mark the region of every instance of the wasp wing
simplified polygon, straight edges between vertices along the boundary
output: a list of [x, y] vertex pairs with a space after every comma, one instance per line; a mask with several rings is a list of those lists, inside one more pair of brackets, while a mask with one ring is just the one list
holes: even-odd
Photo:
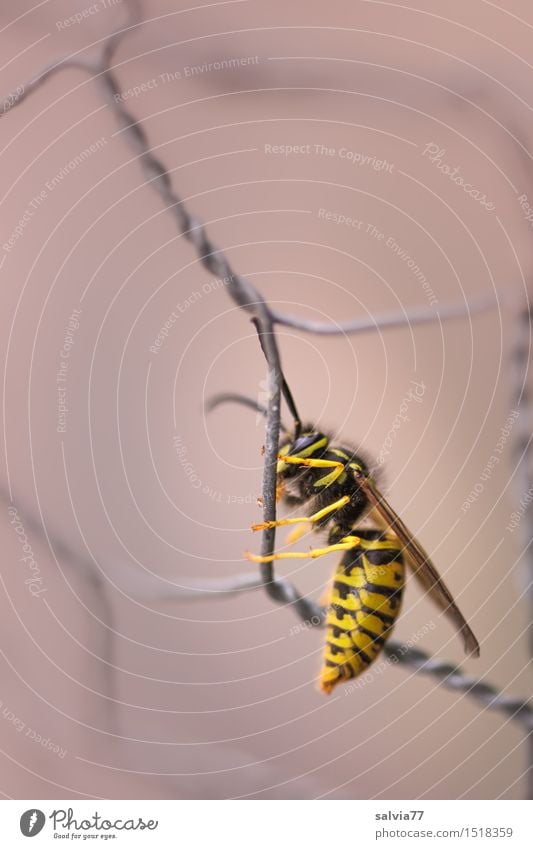
[[464, 640], [464, 646], [466, 654], [480, 655], [480, 649], [478, 641], [460, 611], [451, 593], [433, 564], [429, 556], [386, 500], [370, 478], [360, 473], [357, 477], [357, 482], [367, 497], [369, 502], [395, 534], [403, 545], [415, 577], [453, 624]]

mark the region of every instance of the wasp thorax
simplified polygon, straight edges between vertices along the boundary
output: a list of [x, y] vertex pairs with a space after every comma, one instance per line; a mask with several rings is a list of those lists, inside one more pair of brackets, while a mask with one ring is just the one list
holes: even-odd
[[328, 437], [322, 433], [317, 431], [306, 431], [290, 444], [289, 454], [304, 457], [318, 456], [324, 452], [327, 448], [329, 441]]
[[364, 458], [357, 454], [352, 450], [348, 448], [330, 448], [329, 453], [333, 456], [338, 457], [340, 461], [345, 463], [350, 469], [357, 473], [362, 473], [365, 475], [369, 475], [369, 468], [367, 463]]
[[[282, 456], [295, 456], [303, 458], [311, 458], [316, 459], [321, 458], [327, 449], [329, 442], [329, 438], [324, 434], [311, 428], [306, 428], [295, 440], [293, 434], [286, 434], [281, 438], [279, 454]], [[280, 460], [278, 464], [278, 473], [297, 473], [302, 469], [291, 465]]]

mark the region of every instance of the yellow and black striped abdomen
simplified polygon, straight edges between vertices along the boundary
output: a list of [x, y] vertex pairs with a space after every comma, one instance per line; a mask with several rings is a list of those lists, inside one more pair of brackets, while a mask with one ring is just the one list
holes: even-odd
[[327, 631], [323, 666], [320, 681], [321, 690], [329, 694], [337, 683], [357, 676], [366, 670], [379, 654], [391, 632], [400, 609], [405, 573], [400, 544], [396, 537], [376, 531], [353, 531], [351, 535], [360, 539], [357, 547], [346, 552], [335, 572], [326, 621]]

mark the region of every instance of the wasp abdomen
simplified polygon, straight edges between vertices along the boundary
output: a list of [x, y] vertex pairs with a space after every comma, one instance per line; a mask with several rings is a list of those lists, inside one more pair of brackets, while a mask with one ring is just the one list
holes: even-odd
[[360, 538], [359, 546], [346, 552], [336, 570], [326, 623], [327, 628], [326, 645], [320, 683], [321, 689], [328, 694], [341, 681], [356, 677], [366, 670], [379, 654], [391, 632], [400, 609], [405, 577], [403, 560], [397, 539], [377, 531], [354, 531], [350, 534]]

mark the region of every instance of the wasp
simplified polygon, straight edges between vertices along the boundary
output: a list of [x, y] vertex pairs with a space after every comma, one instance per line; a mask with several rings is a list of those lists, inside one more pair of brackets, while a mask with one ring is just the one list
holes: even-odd
[[[480, 651], [478, 642], [429, 556], [380, 491], [367, 459], [350, 447], [336, 444], [331, 435], [311, 425], [302, 426], [290, 389], [282, 375], [282, 390], [294, 421], [294, 427], [281, 435], [277, 466], [277, 496], [289, 508], [301, 508], [303, 515], [251, 525], [254, 531], [291, 525], [299, 525], [286, 541], [292, 545], [310, 528], [327, 534], [327, 544], [307, 551], [283, 551], [264, 557], [246, 552], [247, 559], [257, 563], [293, 558], [314, 559], [332, 552], [343, 552], [327, 597], [326, 640], [319, 688], [329, 695], [335, 686], [364, 672], [380, 653], [391, 634], [400, 610], [405, 581], [406, 565], [462, 637], [466, 654], [479, 656]], [[264, 414], [265, 410], [242, 396], [228, 395], [223, 400], [236, 400], [256, 408]]]

